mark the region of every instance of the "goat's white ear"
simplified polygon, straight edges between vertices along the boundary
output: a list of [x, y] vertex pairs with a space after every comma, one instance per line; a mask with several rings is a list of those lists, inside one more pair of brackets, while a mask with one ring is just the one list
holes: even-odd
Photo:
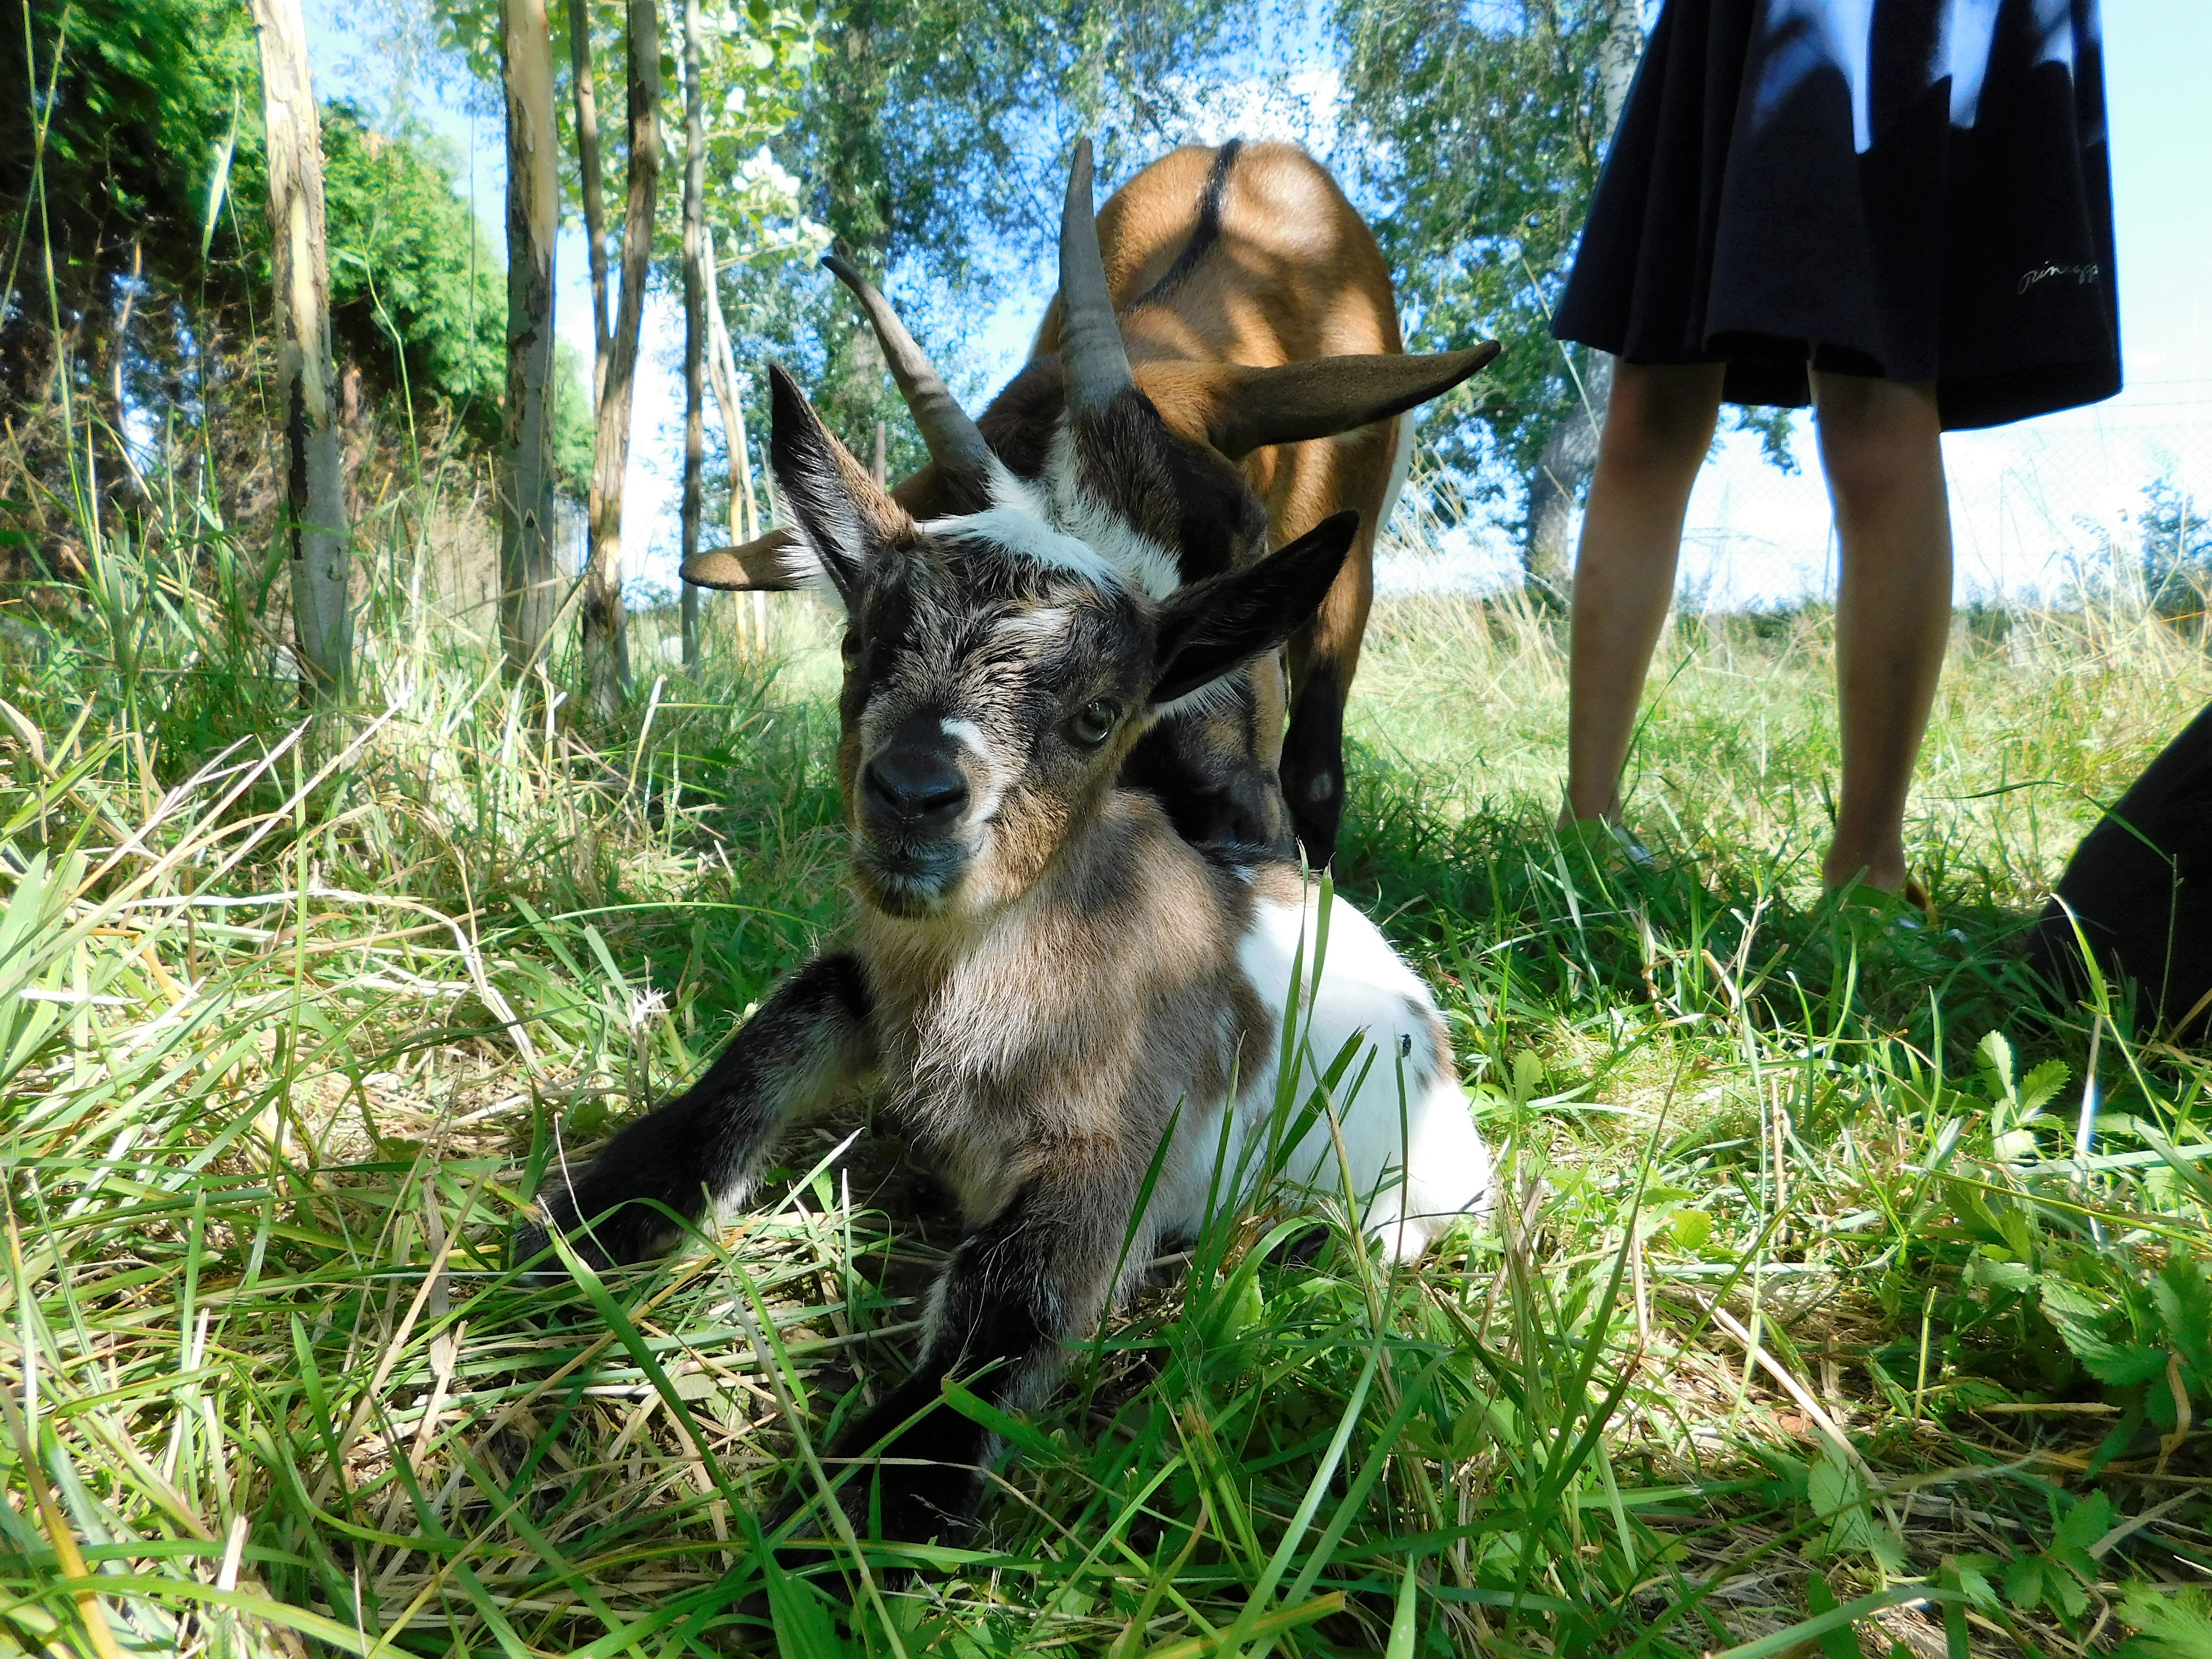
[[1315, 615], [1336, 578], [1358, 527], [1359, 514], [1349, 510], [1333, 515], [1303, 537], [1247, 568], [1228, 571], [1176, 591], [1161, 607], [1152, 702], [1155, 706], [1174, 702], [1280, 645]]
[[871, 556], [878, 548], [912, 530], [912, 520], [826, 428], [793, 379], [781, 366], [769, 367], [772, 398], [771, 464], [792, 521], [790, 546], [782, 553], [784, 568], [797, 585], [827, 590], [849, 610]]

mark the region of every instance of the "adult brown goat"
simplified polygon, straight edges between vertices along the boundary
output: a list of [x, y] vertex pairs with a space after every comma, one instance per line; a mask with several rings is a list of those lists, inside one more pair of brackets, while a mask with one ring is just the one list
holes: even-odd
[[[968, 422], [887, 307], [837, 260], [830, 265], [862, 298], [933, 459], [892, 492], [902, 507], [921, 520], [978, 512], [995, 504], [976, 491], [978, 435], [997, 462], [1048, 501], [1056, 527], [1093, 545], [1157, 599], [1288, 544], [1340, 510], [1358, 511], [1360, 528], [1343, 568], [1313, 620], [1287, 644], [1287, 685], [1278, 658], [1257, 664], [1237, 682], [1157, 725], [1131, 755], [1123, 781], [1154, 793], [1187, 840], [1290, 848], [1292, 833], [1317, 868], [1334, 858], [1343, 801], [1342, 720], [1372, 597], [1372, 544], [1405, 479], [1413, 435], [1404, 412], [1458, 384], [1496, 356], [1496, 343], [1426, 356], [1403, 354], [1390, 274], [1369, 228], [1323, 167], [1294, 145], [1231, 142], [1217, 149], [1182, 148], [1143, 169], [1092, 218], [1089, 143], [1079, 144], [1061, 226], [1062, 289], [1042, 319], [1028, 362], [975, 422]], [[1066, 424], [1131, 383], [1145, 396], [1158, 430], [1128, 434], [1110, 519], [1073, 477]], [[684, 568], [687, 581], [726, 589], [797, 586], [782, 531], [742, 547], [705, 553]]]

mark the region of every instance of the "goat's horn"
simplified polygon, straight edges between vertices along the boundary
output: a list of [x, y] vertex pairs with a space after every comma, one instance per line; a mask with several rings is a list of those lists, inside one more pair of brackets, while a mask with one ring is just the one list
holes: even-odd
[[882, 347], [889, 368], [933, 459], [945, 471], [980, 479], [988, 474], [991, 453], [978, 427], [963, 411], [933, 366], [879, 291], [842, 258], [830, 254], [823, 263], [858, 298]]
[[1071, 412], [1102, 406], [1133, 381], [1132, 371], [1112, 303], [1101, 252], [1092, 203], [1092, 147], [1086, 137], [1076, 148], [1064, 206], [1060, 240], [1060, 270], [1062, 312], [1060, 355], [1065, 372], [1066, 404]]

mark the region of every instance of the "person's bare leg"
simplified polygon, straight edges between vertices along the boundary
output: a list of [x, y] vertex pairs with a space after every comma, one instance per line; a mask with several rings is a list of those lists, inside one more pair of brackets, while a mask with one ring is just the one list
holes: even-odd
[[1907, 879], [1902, 824], [1911, 779], [1938, 683], [1951, 618], [1952, 548], [1936, 400], [1932, 386], [1816, 372], [1811, 376], [1820, 452], [1842, 548], [1836, 623], [1842, 781], [1835, 836], [1823, 864], [1824, 880], [1832, 889], [1856, 878], [1885, 891], [1898, 892]]
[[1643, 365], [1616, 363], [1578, 547], [1571, 606], [1567, 802], [1561, 822], [1592, 817], [1620, 820], [1620, 786], [1649, 665], [1673, 594], [1684, 514], [1696, 476], [1712, 441], [1723, 383], [1723, 365]]

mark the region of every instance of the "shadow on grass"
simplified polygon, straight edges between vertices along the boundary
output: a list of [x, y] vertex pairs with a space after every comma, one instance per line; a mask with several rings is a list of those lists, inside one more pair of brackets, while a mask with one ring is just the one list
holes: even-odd
[[1522, 799], [1462, 808], [1447, 778], [1364, 750], [1355, 755], [1346, 827], [1334, 871], [1340, 890], [1385, 922], [1393, 937], [1453, 985], [1486, 1025], [1516, 1018], [1583, 1023], [1620, 1004], [1647, 1004], [1666, 1017], [1751, 1020], [1767, 1029], [1890, 1035], [1928, 1054], [1962, 1033], [1967, 1044], [2039, 1001], [2039, 987], [2021, 955], [2033, 914], [1989, 901], [1986, 883], [1937, 885], [1932, 914], [1873, 915], [1820, 894], [1808, 857], [1781, 861], [1754, 848], [1653, 843], [1648, 860], [1559, 836], [1550, 816]]

